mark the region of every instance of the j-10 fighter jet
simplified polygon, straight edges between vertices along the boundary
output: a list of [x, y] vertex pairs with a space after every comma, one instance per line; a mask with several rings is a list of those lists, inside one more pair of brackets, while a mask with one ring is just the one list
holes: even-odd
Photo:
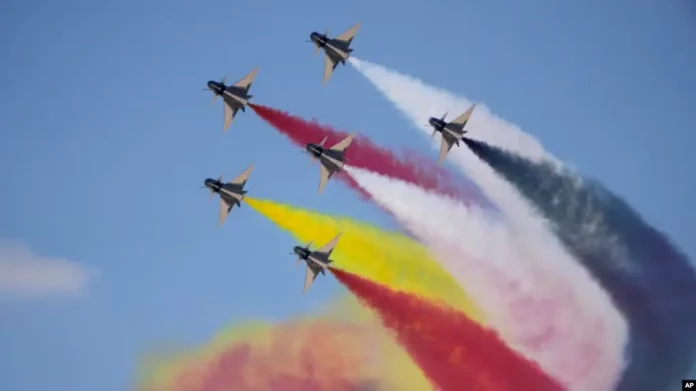
[[214, 101], [218, 96], [222, 96], [224, 101], [224, 120], [223, 131], [226, 132], [235, 116], [239, 110], [245, 111], [245, 107], [253, 96], [248, 94], [250, 88], [259, 68], [254, 68], [249, 74], [233, 85], [229, 86], [225, 85], [226, 76], [220, 81], [208, 81], [207, 85], [209, 90], [214, 93]]
[[342, 170], [345, 164], [345, 151], [350, 145], [355, 135], [351, 134], [330, 148], [327, 149], [322, 146], [327, 140], [326, 136], [319, 144], [310, 143], [306, 145], [306, 153], [310, 154], [315, 159], [319, 161], [320, 167], [320, 176], [319, 193], [321, 193], [326, 184], [335, 172]]
[[328, 38], [329, 30], [322, 34], [313, 31], [310, 35], [311, 42], [316, 46], [315, 54], [322, 48], [325, 52], [325, 61], [323, 79], [323, 84], [326, 83], [337, 66], [339, 62], [344, 65], [346, 61], [354, 50], [349, 47], [357, 32], [361, 23], [357, 23], [346, 32], [335, 38]]
[[446, 113], [440, 118], [429, 117], [428, 125], [434, 128], [431, 138], [438, 132], [440, 132], [442, 136], [442, 140], [439, 158], [438, 165], [442, 164], [448, 152], [455, 143], [458, 147], [460, 141], [467, 132], [464, 128], [477, 104], [474, 104], [464, 113], [450, 122], [445, 122]]
[[222, 176], [217, 179], [213, 179], [209, 178], [204, 180], [204, 186], [209, 189], [211, 193], [211, 197], [216, 193], [220, 196], [219, 226], [222, 225], [233, 206], [237, 205], [237, 206], [241, 207], [241, 202], [244, 198], [247, 192], [243, 189], [253, 169], [253, 165], [246, 169], [243, 173], [234, 179], [224, 184], [223, 181]]
[[310, 250], [311, 240], [305, 247], [297, 246], [294, 247], [293, 252], [298, 257], [297, 264], [298, 266], [303, 260], [306, 264], [306, 276], [303, 290], [303, 294], [307, 291], [309, 287], [314, 281], [319, 273], [325, 275], [326, 270], [332, 261], [330, 257], [339, 239], [341, 234], [338, 234], [335, 238], [323, 246], [314, 251]]

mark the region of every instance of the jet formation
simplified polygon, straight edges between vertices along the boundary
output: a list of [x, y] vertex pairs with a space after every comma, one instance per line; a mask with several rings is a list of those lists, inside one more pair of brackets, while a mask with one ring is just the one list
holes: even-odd
[[[213, 92], [213, 102], [222, 95], [224, 108], [223, 133], [226, 133], [239, 110], [244, 112], [252, 97], [249, 93], [258, 71], [258, 66], [233, 85], [226, 85], [226, 76], [220, 81], [208, 81], [206, 90]], [[315, 46], [315, 54], [323, 49], [325, 56], [322, 84], [326, 84], [339, 63], [344, 65], [354, 51], [350, 46], [361, 24], [357, 23], [344, 33], [334, 38], [330, 38], [328, 29], [325, 33], [311, 32], [309, 42]], [[320, 178], [318, 192], [322, 193], [323, 189], [336, 172], [343, 170], [346, 163], [345, 154], [356, 134], [351, 134], [331, 147], [325, 147], [326, 137], [319, 144], [311, 143], [305, 145], [304, 152], [320, 164]], [[222, 225], [234, 206], [240, 207], [247, 192], [244, 188], [253, 170], [253, 164], [231, 181], [224, 182], [222, 176], [216, 179], [208, 178], [204, 180], [204, 187], [210, 191], [211, 197], [217, 194], [220, 200], [218, 226]], [[295, 246], [291, 254], [296, 255], [299, 265], [303, 260], [306, 264], [306, 274], [303, 293], [307, 291], [319, 274], [325, 275], [332, 262], [331, 255], [341, 236], [340, 232], [334, 239], [315, 250], [311, 250], [311, 241], [305, 246]], [[445, 121], [448, 112], [440, 118], [430, 117], [427, 125], [433, 128], [432, 138], [438, 132], [443, 136], [438, 163], [440, 166], [453, 145], [458, 145], [468, 131], [464, 129], [476, 105], [474, 104], [464, 113], [450, 122]]]

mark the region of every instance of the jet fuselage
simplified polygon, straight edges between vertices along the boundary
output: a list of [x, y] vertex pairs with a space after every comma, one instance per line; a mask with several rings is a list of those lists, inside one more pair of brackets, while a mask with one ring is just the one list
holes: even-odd
[[[307, 247], [295, 246], [293, 249], [294, 253], [300, 258], [298, 259], [305, 261], [309, 266], [310, 262], [315, 263], [310, 259], [311, 251]], [[324, 272], [323, 266], [321, 270], [322, 275], [325, 275], [325, 270]]]
[[239, 200], [243, 199], [247, 191], [243, 189], [241, 185], [227, 183], [225, 184], [218, 180], [210, 178], [204, 180], [204, 186], [214, 193], [218, 194], [222, 197], [228, 200]]
[[439, 132], [443, 131], [447, 124], [447, 122], [446, 122], [441, 119], [433, 117], [431, 117], [428, 122], [433, 128]]
[[312, 252], [310, 250], [304, 247], [299, 246], [295, 246], [293, 250], [296, 255], [301, 259], [303, 260], [307, 260]]
[[217, 95], [223, 95], [224, 91], [225, 91], [226, 87], [225, 85], [219, 82], [214, 81], [210, 80], [212, 81], [208, 81], [207, 85], [209, 89], [215, 93]]
[[311, 41], [321, 48], [324, 48], [328, 42], [328, 38], [324, 35], [316, 32], [311, 32], [310, 37]]
[[204, 180], [204, 186], [209, 189], [213, 192], [215, 193], [219, 193], [222, 188], [222, 184], [221, 182], [214, 179], [208, 178]]
[[311, 154], [316, 158], [320, 158], [324, 153], [324, 149], [320, 146], [312, 143], [310, 143], [306, 145], [306, 151]]

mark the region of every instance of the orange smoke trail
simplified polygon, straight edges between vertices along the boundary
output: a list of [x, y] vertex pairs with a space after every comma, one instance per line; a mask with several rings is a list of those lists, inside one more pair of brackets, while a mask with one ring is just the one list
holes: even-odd
[[323, 390], [346, 391], [385, 391], [405, 389], [417, 391], [431, 390], [421, 371], [386, 333], [374, 316], [351, 298], [340, 303], [332, 302], [328, 309], [336, 314], [324, 314], [314, 319], [297, 320], [271, 325], [259, 322], [251, 323], [244, 328], [236, 327], [195, 351], [167, 358], [145, 369], [138, 391], [314, 391]]

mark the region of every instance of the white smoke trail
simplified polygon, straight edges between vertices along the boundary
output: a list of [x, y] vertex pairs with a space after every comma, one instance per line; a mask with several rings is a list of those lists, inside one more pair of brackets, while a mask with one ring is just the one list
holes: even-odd
[[[457, 96], [445, 90], [430, 86], [419, 80], [367, 61], [351, 57], [348, 61], [362, 74], [400, 110], [402, 114], [412, 121], [414, 125], [426, 135], [430, 136], [431, 129], [424, 126], [429, 117], [438, 117], [449, 111], [448, 118], [453, 119], [470, 107], [473, 102], [466, 98]], [[558, 162], [555, 158], [545, 150], [539, 141], [523, 131], [518, 127], [491, 113], [485, 105], [478, 104], [474, 114], [467, 125], [470, 137], [482, 140], [488, 143], [510, 149], [523, 156], [534, 161], [544, 160]], [[435, 145], [439, 148], [439, 139]]]
[[462, 203], [430, 193], [416, 186], [368, 171], [346, 166], [346, 170], [375, 201], [394, 215], [400, 223], [429, 247], [484, 311], [484, 317], [509, 345], [526, 357], [538, 363], [548, 373], [571, 390], [611, 390], [623, 369], [623, 353], [621, 341], [626, 332], [623, 320], [607, 300], [600, 296], [602, 290], [584, 291], [584, 284], [574, 284], [555, 272], [558, 268], [525, 246], [520, 246], [509, 227], [488, 217], [485, 211], [477, 207], [467, 207]]
[[[549, 232], [544, 220], [534, 212], [513, 186], [497, 175], [493, 169], [479, 159], [463, 145], [450, 150], [449, 156], [456, 166], [471, 178], [486, 195], [504, 214], [509, 220], [518, 242], [526, 244], [528, 248], [538, 253], [537, 259], [553, 260], [559, 273], [592, 291], [600, 291], [604, 300], [610, 301], [609, 297], [589, 274], [587, 270], [579, 265], [567, 252], [558, 239]], [[450, 93], [427, 85], [419, 80], [353, 57], [350, 63], [376, 86], [412, 123], [425, 136], [430, 137], [430, 131], [422, 125], [430, 116], [437, 116], [449, 110], [456, 116], [463, 112], [470, 106], [471, 102], [464, 98], [459, 98]], [[513, 151], [533, 161], [543, 160], [561, 166], [559, 162], [545, 150], [538, 141], [518, 128], [493, 115], [482, 105], [473, 114], [467, 126], [471, 131], [468, 135]], [[439, 150], [440, 140], [435, 140], [433, 146]], [[627, 332], [620, 340], [623, 344], [628, 338]]]
[[[553, 269], [556, 274], [565, 281], [573, 281], [577, 290], [583, 292], [588, 303], [612, 305], [608, 295], [589, 274], [587, 270], [579, 265], [564, 249], [558, 239], [547, 230], [544, 222], [529, 206], [512, 186], [496, 175], [492, 168], [482, 162], [463, 146], [453, 148], [449, 154], [451, 160], [478, 185], [490, 200], [494, 202], [509, 220], [518, 248], [525, 248], [531, 259], [542, 262]], [[365, 76], [426, 136], [430, 136], [430, 131], [422, 125], [430, 116], [439, 116], [449, 109], [455, 117], [471, 105], [466, 99], [458, 98], [449, 93], [426, 85], [420, 81], [371, 63], [353, 58], [350, 63]], [[513, 125], [491, 115], [485, 107], [480, 107], [474, 113], [467, 127], [471, 130], [471, 135], [489, 143], [507, 148], [534, 161], [543, 160], [559, 164], [552, 156], [545, 151], [539, 142]], [[617, 338], [606, 348], [623, 352], [628, 336], [628, 328], [625, 320], [613, 306], [611, 318], [620, 320], [608, 322], [614, 327]], [[439, 150], [439, 139], [433, 146]]]
[[[378, 88], [423, 135], [430, 137], [431, 130], [423, 125], [430, 116], [439, 116], [449, 110], [453, 118], [464, 112], [472, 103], [466, 99], [456, 97], [448, 92], [431, 87], [416, 79], [357, 58], [351, 58], [350, 63]], [[507, 217], [517, 224], [529, 225], [529, 221], [535, 221], [534, 228], [542, 231], [544, 226], [510, 184], [497, 176], [493, 170], [462, 145], [454, 148], [448, 153], [448, 158], [475, 182], [488, 197], [492, 201], [502, 210]], [[471, 130], [468, 136], [513, 150], [535, 161], [542, 159], [555, 162], [554, 158], [545, 151], [539, 142], [514, 126], [492, 115], [483, 105], [478, 106], [466, 127]], [[434, 138], [433, 145], [439, 151], [440, 143], [439, 138]]]
[[[509, 183], [497, 176], [493, 169], [481, 161], [464, 146], [453, 148], [449, 154], [451, 161], [474, 181], [490, 200], [494, 202], [509, 220], [511, 230], [519, 247], [527, 248], [527, 254], [534, 254], [530, 258], [553, 266], [557, 274], [567, 281], [573, 281], [578, 288], [585, 292], [587, 303], [611, 303], [609, 296], [589, 274], [587, 270], [574, 261], [561, 245], [560, 241], [547, 230], [544, 222], [529, 206]], [[375, 64], [353, 58], [350, 63], [375, 85], [412, 123], [425, 136], [430, 136], [430, 130], [423, 126], [428, 117], [441, 115], [448, 110], [455, 116], [466, 110], [472, 104], [468, 100], [456, 97], [448, 92], [428, 86], [420, 81]], [[539, 142], [516, 127], [494, 116], [482, 104], [474, 113], [466, 128], [472, 129], [469, 134], [491, 144], [502, 146], [534, 161], [544, 160], [560, 165], [556, 159], [545, 151]], [[628, 328], [626, 322], [612, 305], [612, 318], [621, 320], [608, 323], [616, 327], [617, 338], [609, 348], [622, 352], [628, 339]], [[439, 140], [435, 140], [433, 146], [439, 150]]]
[[[459, 115], [473, 103], [464, 97], [458, 97], [447, 91], [430, 86], [417, 79], [366, 61], [352, 58], [350, 63], [369, 80], [425, 135], [430, 135], [430, 131], [422, 125], [428, 117], [441, 115], [448, 109], [453, 116]], [[479, 104], [467, 126], [470, 131], [467, 136], [511, 151], [534, 162], [546, 162], [551, 164], [561, 175], [570, 179], [572, 189], [559, 195], [558, 203], [565, 202], [563, 196], [568, 193], [575, 193], [585, 184], [583, 179], [545, 150], [539, 141], [516, 126], [491, 113], [489, 109]], [[517, 223], [538, 228], [544, 222], [534, 214], [526, 201], [521, 198], [516, 189], [495, 174], [493, 170], [474, 156], [465, 146], [453, 148], [449, 154], [452, 161], [475, 181], [487, 195], [506, 215]], [[569, 205], [566, 213], [582, 220], [577, 225], [577, 233], [573, 236], [573, 240], [582, 240], [581, 246], [597, 251], [602, 248], [604, 254], [614, 262], [625, 267], [628, 249], [603, 220], [607, 217], [595, 207], [589, 207], [577, 217], [575, 206]], [[434, 146], [439, 149], [439, 138], [435, 138]]]

